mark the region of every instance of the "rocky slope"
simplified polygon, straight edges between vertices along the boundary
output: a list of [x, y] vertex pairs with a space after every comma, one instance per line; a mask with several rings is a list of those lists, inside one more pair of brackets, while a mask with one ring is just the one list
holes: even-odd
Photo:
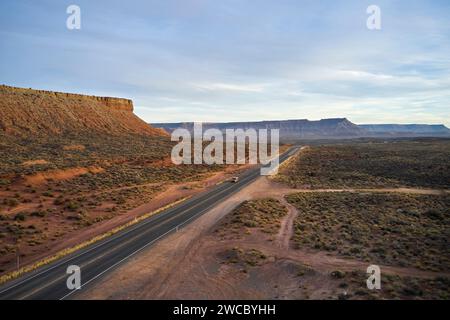
[[167, 135], [163, 130], [153, 128], [135, 115], [133, 111], [133, 105], [132, 100], [116, 98], [90, 96], [39, 90], [17, 88], [3, 85], [0, 88], [0, 133], [17, 136], [44, 135], [50, 135], [68, 133], [104, 133], [113, 135], [128, 134], [138, 134], [154, 136]]

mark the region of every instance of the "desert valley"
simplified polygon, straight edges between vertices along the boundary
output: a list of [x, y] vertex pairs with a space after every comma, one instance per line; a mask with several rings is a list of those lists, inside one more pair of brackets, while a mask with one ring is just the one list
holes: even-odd
[[170, 159], [170, 150], [174, 144], [165, 131], [153, 128], [133, 114], [133, 103], [127, 99], [102, 98], [15, 88], [2, 86], [0, 90], [0, 150], [1, 154], [0, 185], [0, 234], [1, 240], [0, 270], [3, 275], [83, 242], [152, 211], [195, 194], [223, 179], [239, 168], [200, 165], [180, 167], [173, 165]]
[[[450, 292], [450, 254], [448, 250], [450, 235], [450, 146], [449, 131], [445, 126], [357, 125], [344, 118], [315, 121], [299, 120], [235, 123], [210, 123], [205, 125], [223, 130], [229, 128], [280, 128], [281, 152], [286, 155], [277, 175], [256, 177], [205, 210], [194, 220], [129, 258], [76, 294], [74, 298], [109, 299], [448, 299]], [[170, 138], [170, 132], [178, 127], [192, 129], [192, 123], [147, 124], [133, 113], [133, 102], [127, 99], [100, 97], [0, 86], [0, 281], [5, 284], [93, 246], [161, 215], [172, 207], [176, 208], [215, 188], [231, 188], [230, 177], [241, 176], [243, 181], [253, 165], [174, 165], [169, 157], [174, 143]], [[366, 285], [368, 265], [379, 265], [382, 271], [382, 290], [369, 290]]]

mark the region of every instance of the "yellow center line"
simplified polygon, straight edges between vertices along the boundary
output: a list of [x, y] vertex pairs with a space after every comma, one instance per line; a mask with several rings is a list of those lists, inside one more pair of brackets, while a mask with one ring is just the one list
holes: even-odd
[[[138, 238], [143, 236], [143, 234], [139, 234], [126, 241], [122, 243], [118, 246], [116, 246], [111, 249], [81, 265], [80, 268], [83, 267], [83, 268], [89, 265], [105, 256], [112, 252], [117, 250]], [[178, 217], [184, 213], [193, 209], [197, 207], [211, 199], [211, 197], [197, 203], [193, 206], [186, 209], [171, 217], [167, 220], [161, 222], [155, 226], [146, 231], [152, 230], [164, 224], [173, 220]], [[64, 279], [67, 275], [63, 275], [48, 283], [19, 298], [20, 300], [25, 299], [29, 297], [35, 293], [39, 292], [58, 281]], [[217, 196], [231, 189], [237, 185], [230, 184], [230, 186], [211, 196], [213, 197]], [[253, 179], [255, 176], [251, 173], [240, 182], [245, 181]], [[205, 210], [207, 210], [215, 204], [214, 202], [213, 204], [206, 208]]]
[[[141, 237], [143, 234], [139, 234], [111, 249], [81, 265], [80, 269], [85, 267], [100, 259], [111, 252], [115, 251], [133, 241], [137, 238]], [[184, 213], [193, 209], [204, 203], [211, 198], [208, 198], [199, 202], [193, 206], [182, 211], [166, 220], [161, 222], [157, 225], [149, 229], [152, 230], [158, 227], [162, 224], [164, 224], [173, 220], [178, 217]], [[19, 300], [25, 299], [38, 292], [41, 291], [54, 283], [63, 279], [67, 276], [63, 275], [48, 283], [19, 298]], [[213, 197], [217, 196], [233, 188], [236, 185], [230, 185], [230, 186], [213, 195]], [[253, 175], [250, 174], [249, 177], [253, 178]]]

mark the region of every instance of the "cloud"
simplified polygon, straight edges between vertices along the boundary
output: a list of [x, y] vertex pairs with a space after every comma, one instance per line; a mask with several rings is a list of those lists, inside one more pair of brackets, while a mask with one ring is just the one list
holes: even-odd
[[448, 1], [378, 0], [382, 15], [382, 31], [369, 31], [366, 27], [366, 3], [359, 1], [260, 1], [256, 7], [253, 2], [239, 1], [130, 0], [125, 4], [114, 2], [106, 5], [101, 1], [78, 0], [82, 12], [82, 30], [70, 33], [65, 27], [65, 7], [49, 0], [38, 3], [29, 1], [0, 2], [0, 27], [2, 39], [0, 43], [0, 82], [6, 84], [92, 94], [123, 96], [134, 100], [137, 113], [147, 121], [187, 121], [197, 120], [224, 121], [302, 118], [348, 117], [357, 122], [425, 122], [450, 124], [450, 41], [450, 5]]
[[263, 92], [267, 85], [257, 84], [243, 84], [223, 83], [196, 83], [192, 85], [195, 89], [205, 91], [220, 91], [243, 92], [247, 92], [254, 93]]

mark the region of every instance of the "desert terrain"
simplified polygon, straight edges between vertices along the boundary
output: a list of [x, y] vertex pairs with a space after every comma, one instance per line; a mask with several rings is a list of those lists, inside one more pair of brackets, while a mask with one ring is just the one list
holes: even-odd
[[[259, 178], [190, 224], [126, 261], [78, 294], [75, 298], [117, 299], [446, 299], [449, 295], [450, 254], [448, 250], [450, 206], [450, 141], [446, 138], [424, 138], [412, 139], [364, 139], [321, 141], [306, 144], [283, 164], [276, 176]], [[59, 257], [89, 241], [209, 189], [248, 169], [250, 165], [174, 165], [169, 156], [174, 145], [166, 131], [150, 126], [133, 114], [133, 103], [128, 99], [96, 97], [0, 86], [0, 129], [0, 274], [5, 281], [11, 279], [11, 272], [40, 265], [45, 257]], [[382, 273], [382, 290], [370, 290], [366, 288], [367, 267], [374, 264], [380, 266]], [[290, 147], [284, 144], [280, 152]]]
[[[78, 295], [78, 299], [349, 299], [448, 299], [450, 282], [449, 223], [450, 192], [447, 178], [449, 145], [447, 140], [375, 142], [305, 147], [284, 165], [278, 175], [271, 179], [262, 177], [200, 218], [194, 223], [158, 243], [120, 266], [94, 286], [86, 288]], [[369, 290], [366, 285], [366, 268], [374, 263], [381, 268], [381, 290]]]
[[175, 166], [170, 159], [170, 153], [174, 143], [165, 131], [153, 128], [133, 114], [133, 103], [126, 99], [96, 97], [0, 86], [0, 276], [81, 243], [167, 205], [192, 196], [228, 178], [234, 173], [243, 170], [245, 166]]

